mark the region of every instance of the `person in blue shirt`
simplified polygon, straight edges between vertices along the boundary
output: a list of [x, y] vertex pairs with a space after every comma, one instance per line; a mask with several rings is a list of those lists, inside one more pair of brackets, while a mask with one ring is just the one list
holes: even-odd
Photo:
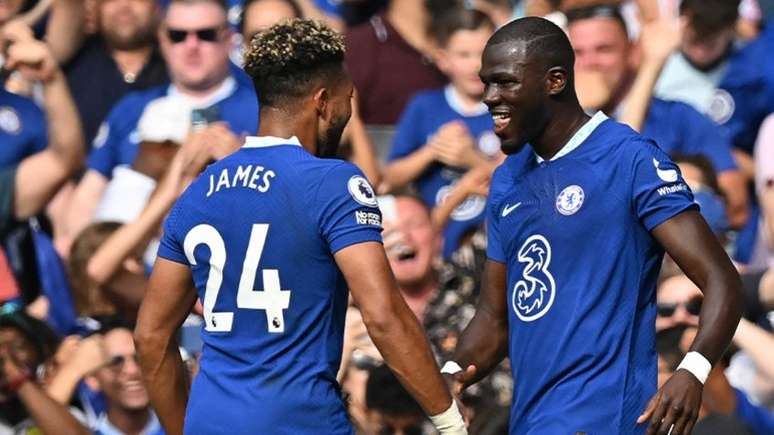
[[41, 110], [33, 101], [25, 97], [19, 96], [0, 88], [0, 143], [4, 144], [0, 150], [0, 167], [6, 167], [17, 164], [25, 158], [46, 148], [48, 141], [48, 134], [45, 114]]
[[[317, 21], [299, 19], [280, 23], [255, 36], [247, 53], [245, 69], [253, 79], [260, 101], [260, 136], [248, 137], [242, 149], [209, 166], [180, 197], [167, 217], [158, 257], [139, 314], [135, 337], [151, 400], [167, 433], [210, 434], [353, 434], [335, 375], [340, 365], [348, 287], [360, 308], [368, 331], [386, 361], [443, 434], [467, 434], [462, 417], [439, 372], [422, 329], [398, 291], [381, 242], [381, 216], [374, 191], [361, 172], [351, 163], [326, 157], [335, 156], [344, 127], [350, 118], [354, 86], [344, 67], [344, 43], [341, 35]], [[189, 393], [185, 372], [173, 337], [198, 297], [203, 303], [202, 351], [199, 370]]]
[[[451, 83], [444, 88], [420, 92], [410, 101], [399, 122], [384, 172], [384, 182], [392, 189], [398, 189], [413, 181], [420, 196], [431, 209], [444, 201], [457, 182], [469, 169], [479, 167], [493, 167], [493, 160], [500, 157], [499, 141], [492, 131], [493, 124], [486, 107], [481, 101], [483, 85], [478, 77], [480, 57], [487, 39], [494, 30], [494, 24], [480, 11], [453, 9], [437, 20], [434, 33], [443, 54], [439, 58], [439, 67], [449, 76]], [[460, 245], [464, 237], [473, 231], [484, 219], [485, 197], [471, 195], [453, 211], [443, 233], [444, 239], [443, 256], [448, 258]]]
[[[639, 130], [645, 136], [655, 140], [659, 147], [668, 154], [694, 155], [699, 154], [709, 158], [718, 174], [718, 183], [728, 202], [728, 220], [732, 227], [741, 228], [749, 216], [747, 192], [741, 172], [737, 168], [732, 153], [730, 138], [708, 118], [686, 104], [653, 98], [650, 102]], [[619, 117], [625, 109], [640, 64], [637, 60], [639, 53], [635, 45], [629, 41], [626, 25], [618, 8], [611, 6], [591, 6], [568, 11], [568, 33], [577, 57], [575, 68], [579, 72], [600, 74], [610, 95], [597, 107], [611, 116]]]
[[68, 223], [60, 243], [65, 246], [90, 222], [116, 167], [132, 164], [138, 153], [139, 136], [136, 132], [138, 122], [147, 104], [161, 96], [176, 95], [201, 112], [195, 128], [206, 127], [207, 123], [224, 122], [234, 135], [232, 139], [256, 133], [257, 123], [253, 115], [258, 109], [252, 85], [234, 73], [228, 57], [232, 32], [226, 23], [226, 12], [222, 2], [215, 0], [191, 1], [173, 0], [167, 9], [159, 34], [160, 47], [169, 67], [171, 84], [126, 95], [111, 111], [94, 139], [93, 148], [87, 160], [88, 169], [76, 188], [67, 218]]
[[[643, 434], [689, 434], [701, 404], [703, 382], [730, 342], [741, 313], [741, 281], [730, 261], [700, 215], [676, 164], [651, 140], [599, 113], [589, 118], [579, 104], [574, 87], [572, 47], [562, 29], [546, 20], [532, 17], [516, 20], [498, 30], [486, 45], [480, 74], [486, 88], [483, 101], [488, 105], [507, 158], [493, 176], [487, 205], [488, 257], [478, 310], [461, 337], [452, 359], [442, 369], [452, 376], [458, 390], [479, 380], [508, 354], [513, 371], [514, 391], [510, 421], [510, 434]], [[656, 385], [655, 326], [655, 285], [665, 249], [702, 290], [705, 296], [698, 334], [680, 368], [657, 392]]]
[[730, 114], [722, 125], [732, 137], [734, 146], [748, 155], [752, 155], [756, 137], [762, 122], [770, 113], [774, 112], [774, 57], [770, 56], [774, 48], [774, 24], [769, 23], [758, 38], [734, 54], [730, 61], [725, 77], [720, 83], [719, 87], [727, 93], [724, 102]]

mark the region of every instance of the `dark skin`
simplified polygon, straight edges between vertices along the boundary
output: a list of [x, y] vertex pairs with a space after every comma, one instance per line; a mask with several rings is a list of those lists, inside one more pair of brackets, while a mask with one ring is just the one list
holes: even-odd
[[[509, 122], [496, 131], [503, 141], [503, 150], [507, 155], [517, 152], [529, 142], [537, 154], [550, 160], [588, 119], [578, 103], [568, 69], [562, 66], [546, 66], [544, 61], [530, 52], [528, 45], [522, 41], [507, 41], [494, 45], [488, 45], [484, 53], [480, 76], [486, 87], [484, 100], [492, 112], [511, 115]], [[729, 344], [738, 323], [741, 311], [741, 281], [729, 259], [698, 212], [686, 210], [653, 229], [652, 234], [686, 274], [704, 293], [699, 330], [690, 350], [699, 352], [713, 364], [717, 362]], [[467, 369], [453, 376], [456, 393], [484, 377], [508, 354], [508, 313], [506, 265], [488, 259], [476, 314], [460, 338], [454, 360]], [[703, 386], [693, 374], [682, 369], [676, 372], [653, 397], [638, 420], [639, 424], [648, 424], [647, 434], [667, 434], [673, 424], [672, 435], [690, 434], [699, 412]]]
[[[451, 406], [452, 397], [439, 371], [421, 326], [401, 296], [381, 244], [374, 242], [354, 244], [335, 253], [334, 257], [362, 313], [368, 332], [387, 363], [402, 383], [429, 415], [441, 414]], [[139, 315], [135, 336], [138, 355], [154, 408], [167, 434], [182, 434], [188, 391], [187, 373], [178, 351], [175, 335], [197, 298], [189, 267], [159, 257], [155, 264]], [[314, 87], [306, 97], [285, 106], [261, 105], [259, 136], [291, 137], [295, 135], [309, 152], [316, 155], [328, 155], [339, 141], [341, 131], [350, 117], [353, 85], [344, 71], [345, 78], [327, 86], [322, 83]]]

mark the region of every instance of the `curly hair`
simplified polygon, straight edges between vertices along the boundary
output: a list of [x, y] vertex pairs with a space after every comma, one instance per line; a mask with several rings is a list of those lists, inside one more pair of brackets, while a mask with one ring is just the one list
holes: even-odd
[[320, 82], [333, 82], [344, 76], [343, 65], [345, 46], [343, 36], [319, 21], [308, 19], [291, 19], [279, 23], [262, 32], [257, 33], [246, 47], [244, 55], [244, 69], [253, 81], [260, 104], [276, 107], [308, 94]]

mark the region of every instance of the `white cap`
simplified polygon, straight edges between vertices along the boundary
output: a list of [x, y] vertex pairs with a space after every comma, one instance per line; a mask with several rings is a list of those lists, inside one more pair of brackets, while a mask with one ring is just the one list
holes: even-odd
[[165, 96], [154, 100], [147, 104], [138, 123], [137, 131], [139, 136], [139, 141], [158, 142], [163, 142], [170, 141], [181, 145], [185, 140], [189, 132], [191, 120], [191, 106], [186, 101], [178, 97], [172, 96]]

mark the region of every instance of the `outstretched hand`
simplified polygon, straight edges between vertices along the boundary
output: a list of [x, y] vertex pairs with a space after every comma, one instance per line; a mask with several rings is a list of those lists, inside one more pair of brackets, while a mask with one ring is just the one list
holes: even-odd
[[703, 384], [691, 373], [684, 369], [678, 369], [651, 399], [642, 415], [638, 418], [637, 424], [649, 423], [646, 435], [679, 435], [690, 434], [698, 417], [702, 399]]

